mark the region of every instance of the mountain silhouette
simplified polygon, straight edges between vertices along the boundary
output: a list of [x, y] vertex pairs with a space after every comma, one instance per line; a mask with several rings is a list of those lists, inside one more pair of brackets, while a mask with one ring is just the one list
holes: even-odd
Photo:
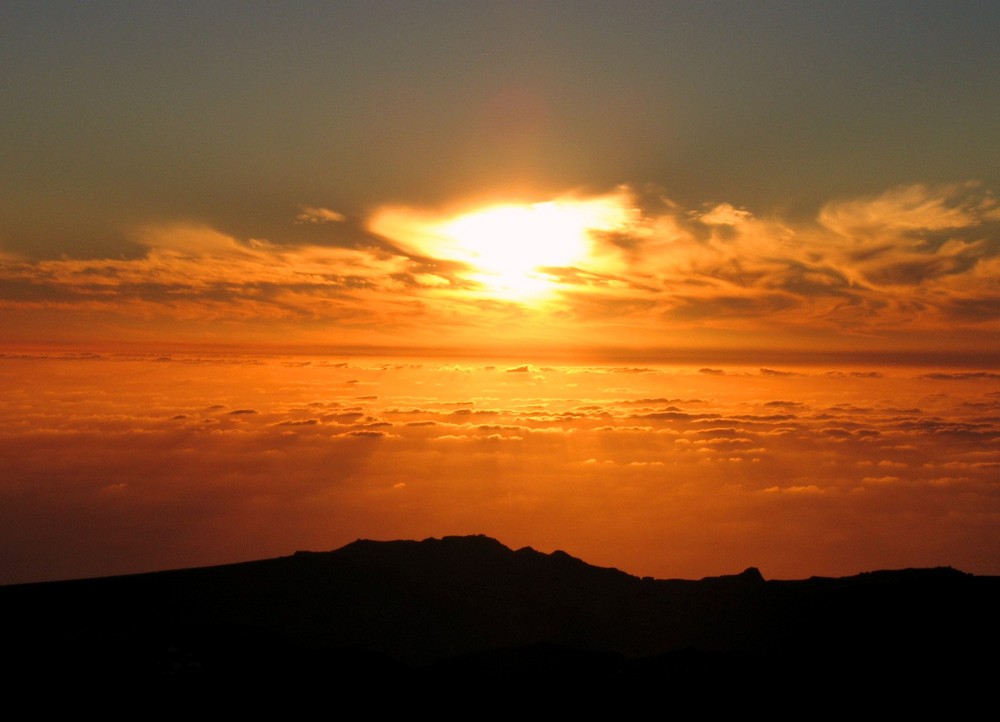
[[801, 689], [855, 691], [901, 678], [910, 690], [973, 693], [995, 684], [1000, 577], [975, 576], [949, 568], [878, 571], [849, 577], [767, 581], [754, 567], [736, 575], [690, 580], [657, 580], [590, 565], [561, 551], [545, 554], [528, 547], [514, 551], [486, 535], [389, 542], [360, 540], [331, 552], [299, 552], [287, 557], [228, 565], [104, 578], [0, 587], [0, 607], [10, 679], [121, 680], [130, 684], [186, 686], [241, 683], [280, 689], [335, 679], [345, 690], [372, 680], [426, 690], [447, 682], [468, 688], [563, 689], [567, 684], [628, 694], [709, 694], [706, 690], [757, 691], [776, 684]]

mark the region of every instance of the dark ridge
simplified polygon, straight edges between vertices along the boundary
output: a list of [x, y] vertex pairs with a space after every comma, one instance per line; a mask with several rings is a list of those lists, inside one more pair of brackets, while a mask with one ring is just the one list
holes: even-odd
[[693, 580], [640, 579], [619, 570], [592, 566], [562, 551], [546, 554], [527, 547], [514, 551], [487, 536], [387, 542], [359, 540], [331, 552], [298, 552], [288, 557], [221, 566], [96, 579], [0, 587], [0, 619], [11, 684], [43, 678], [53, 682], [114, 680], [140, 689], [150, 685], [184, 689], [252, 684], [275, 691], [336, 680], [343, 690], [373, 682], [424, 691], [457, 684], [490, 690], [492, 684], [552, 691], [568, 685], [640, 696], [655, 690], [686, 696], [722, 687], [752, 695], [757, 686], [780, 682], [822, 694], [867, 679], [884, 679], [888, 669], [911, 690], [942, 695], [959, 688], [966, 699], [993, 684], [998, 667], [992, 656], [1000, 640], [996, 611], [1000, 606], [1000, 577], [979, 577], [950, 568], [885, 570], [841, 578], [814, 577], [797, 581], [766, 580], [755, 567], [737, 574]]
[[755, 567], [750, 567], [739, 574], [702, 578], [702, 582], [725, 582], [723, 583], [733, 582], [751, 584], [766, 581], [760, 571]]

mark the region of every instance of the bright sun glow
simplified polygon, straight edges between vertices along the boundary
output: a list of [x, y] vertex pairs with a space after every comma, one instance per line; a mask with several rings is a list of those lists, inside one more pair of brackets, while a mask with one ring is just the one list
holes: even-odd
[[472, 278], [504, 294], [517, 297], [530, 296], [545, 292], [551, 285], [551, 277], [543, 271], [547, 267], [569, 267], [586, 258], [590, 249], [589, 231], [597, 219], [575, 204], [561, 204], [550, 202], [527, 205], [503, 205], [472, 212], [445, 223], [440, 229], [442, 234], [455, 242], [467, 261], [479, 271]]
[[538, 203], [504, 204], [483, 207], [446, 218], [428, 219], [397, 210], [386, 212], [377, 221], [374, 228], [422, 255], [433, 258], [459, 261], [470, 268], [463, 276], [476, 283], [492, 297], [531, 302], [554, 293], [558, 287], [558, 277], [554, 269], [587, 266], [594, 253], [594, 233], [623, 228], [629, 220], [629, 205], [618, 195], [584, 199], [564, 199]]

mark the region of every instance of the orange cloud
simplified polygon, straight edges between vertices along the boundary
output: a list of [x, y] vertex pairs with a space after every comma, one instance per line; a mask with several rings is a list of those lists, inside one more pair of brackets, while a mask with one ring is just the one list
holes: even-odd
[[295, 218], [296, 223], [322, 224], [331, 223], [342, 223], [347, 219], [344, 214], [326, 208], [307, 206], [302, 206], [300, 212]]
[[[828, 203], [811, 224], [764, 217], [726, 203], [690, 212], [667, 200], [620, 189], [610, 195], [557, 199], [550, 208], [579, 224], [566, 232], [582, 244], [567, 256], [537, 255], [546, 264], [531, 268], [522, 260], [498, 267], [477, 267], [478, 252], [458, 237], [441, 240], [453, 219], [471, 216], [394, 208], [377, 209], [368, 221], [369, 229], [384, 237], [382, 247], [291, 245], [260, 239], [241, 240], [204, 226], [181, 224], [143, 227], [133, 237], [146, 251], [140, 258], [37, 259], [0, 255], [0, 310], [11, 328], [31, 326], [17, 314], [59, 312], [65, 323], [76, 312], [118, 321], [120, 333], [127, 320], [188, 322], [194, 333], [208, 333], [197, 322], [234, 323], [210, 333], [254, 334], [254, 328], [280, 335], [279, 323], [298, 324], [295, 336], [313, 343], [331, 333], [348, 342], [495, 345], [498, 335], [514, 344], [590, 344], [709, 343], [727, 331], [742, 343], [839, 344], [867, 336], [882, 337], [889, 346], [902, 335], [918, 346], [927, 332], [945, 330], [968, 345], [1000, 329], [1000, 206], [994, 196], [972, 184], [935, 187], [917, 185], [891, 189], [879, 196]], [[300, 218], [347, 222], [328, 209], [304, 208]], [[525, 211], [508, 232], [526, 232], [535, 216]], [[543, 233], [516, 253], [551, 240]], [[510, 277], [523, 271], [532, 277], [522, 285]], [[540, 221], [553, 221], [538, 203]]]
[[[918, 374], [893, 369], [880, 376], [857, 376], [850, 368], [763, 375], [753, 368], [727, 366], [725, 374], [699, 374], [696, 368], [627, 370], [596, 367], [548, 367], [536, 378], [473, 365], [363, 362], [328, 364], [322, 359], [117, 355], [85, 357], [0, 355], [0, 455], [6, 460], [0, 491], [0, 581], [200, 564], [290, 553], [298, 548], [330, 549], [360, 536], [412, 537], [460, 529], [487, 532], [519, 545], [532, 541], [604, 555], [617, 548], [616, 558], [600, 558], [637, 574], [696, 577], [757, 563], [772, 576], [851, 573], [888, 564], [887, 551], [905, 549], [904, 565], [949, 563], [974, 572], [996, 573], [998, 434], [996, 405], [968, 406], [996, 397], [996, 378], [988, 374]], [[662, 388], [684, 388], [685, 398], [657, 397]]]

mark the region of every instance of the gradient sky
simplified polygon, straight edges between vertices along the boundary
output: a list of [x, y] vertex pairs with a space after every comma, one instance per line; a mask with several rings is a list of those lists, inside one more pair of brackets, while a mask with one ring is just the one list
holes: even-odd
[[[771, 574], [845, 573], [881, 565], [964, 564], [972, 571], [1000, 573], [996, 453], [1000, 355], [1000, 4], [993, 2], [573, 2], [170, 2], [11, 2], [0, 5], [0, 401], [6, 560], [0, 582], [220, 561], [347, 542], [357, 537], [495, 533], [505, 542], [557, 546], [631, 571], [691, 576], [773, 563]], [[288, 495], [254, 496], [263, 465], [247, 462], [295, 433], [303, 460], [286, 466]], [[364, 475], [335, 472], [310, 514], [302, 501], [332, 463], [322, 444], [341, 449], [345, 465], [368, 449]], [[234, 368], [278, 369], [288, 397], [254, 401], [268, 374], [231, 389]], [[526, 475], [552, 453], [549, 485], [536, 502], [499, 504], [498, 497], [528, 500]], [[494, 415], [481, 429], [440, 418], [444, 403]], [[494, 382], [521, 367], [539, 388], [514, 398]], [[666, 464], [679, 485], [705, 483], [698, 493], [665, 497], [652, 480], [663, 471]], [[370, 403], [354, 403], [341, 386], [369, 374], [378, 376]], [[759, 473], [703, 473], [712, 449]], [[138, 519], [156, 519], [163, 546], [143, 542]], [[455, 390], [439, 378], [450, 363], [473, 381]], [[310, 404], [339, 404], [352, 419], [312, 415]], [[213, 482], [181, 492], [172, 468]], [[358, 373], [310, 380], [315, 370], [336, 362]], [[555, 420], [543, 428], [526, 423], [530, 403]], [[493, 478], [493, 492], [473, 493], [458, 482]], [[667, 508], [686, 514], [671, 534], [649, 531], [673, 519]], [[580, 395], [570, 389], [588, 372], [602, 381]], [[241, 475], [247, 486], [238, 494], [213, 487]], [[424, 455], [449, 443], [454, 450], [435, 466]], [[811, 528], [825, 540], [821, 550], [802, 551]], [[594, 482], [582, 495], [565, 486], [577, 477]], [[159, 459], [138, 482], [136, 459]], [[129, 501], [108, 501], [114, 488], [137, 494]], [[675, 547], [673, 560], [655, 560], [661, 544]], [[613, 542], [605, 528], [636, 530]], [[241, 548], [249, 532], [264, 542]]]
[[[517, 346], [544, 346], [555, 332], [563, 346], [692, 346], [928, 350], [928, 330], [964, 359], [970, 351], [996, 354], [1000, 161], [996, 3], [292, 3], [40, 3], [7, 3], [0, 11], [0, 78], [4, 108], [0, 138], [0, 308], [8, 342], [84, 342], [297, 343], [303, 346], [495, 344], [498, 327]], [[545, 304], [517, 304], [483, 287], [435, 244], [407, 245], [416, 218], [441, 220], [497, 201], [541, 202], [614, 196], [628, 218], [596, 235], [588, 256], [548, 267], [555, 292]]]

